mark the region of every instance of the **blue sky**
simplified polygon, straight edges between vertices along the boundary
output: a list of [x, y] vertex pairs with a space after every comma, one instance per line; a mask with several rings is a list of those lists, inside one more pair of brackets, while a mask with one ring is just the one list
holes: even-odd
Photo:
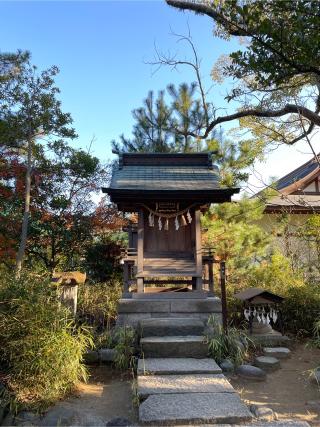
[[[209, 87], [212, 83], [209, 75], [213, 64], [220, 54], [226, 53], [236, 46], [236, 42], [228, 43], [212, 37], [212, 24], [209, 19], [189, 13], [181, 13], [169, 7], [163, 1], [69, 2], [36, 2], [0, 2], [1, 26], [0, 31], [1, 51], [13, 51], [18, 48], [31, 50], [33, 62], [41, 69], [53, 64], [61, 68], [57, 83], [60, 88], [64, 110], [71, 112], [79, 138], [80, 145], [85, 147], [95, 134], [94, 152], [103, 160], [110, 156], [110, 141], [121, 133], [130, 134], [133, 122], [131, 114], [132, 109], [141, 105], [142, 100], [150, 89], [157, 90], [165, 88], [171, 82], [178, 83], [195, 80], [192, 72], [186, 68], [182, 68], [177, 72], [164, 67], [157, 72], [147, 62], [153, 60], [155, 53], [155, 44], [160, 49], [180, 52], [181, 57], [189, 56], [189, 51], [184, 43], [177, 44], [175, 38], [170, 35], [171, 30], [183, 34], [188, 33], [188, 25], [202, 61], [203, 75]], [[212, 88], [212, 93], [222, 106], [226, 88]]]
[[[211, 86], [210, 72], [214, 63], [221, 54], [226, 54], [239, 47], [235, 40], [228, 42], [212, 37], [212, 21], [204, 16], [197, 16], [190, 12], [182, 13], [168, 6], [162, 1], [52, 1], [0, 1], [1, 28], [0, 28], [1, 52], [19, 49], [31, 50], [33, 62], [41, 69], [56, 65], [61, 69], [56, 83], [61, 90], [61, 98], [64, 111], [70, 112], [74, 120], [74, 125], [79, 135], [78, 146], [86, 147], [94, 135], [95, 139], [93, 147], [94, 154], [104, 161], [111, 158], [110, 141], [122, 133], [129, 136], [133, 123], [131, 110], [140, 106], [149, 89], [157, 90], [165, 88], [168, 83], [190, 82], [194, 80], [192, 72], [184, 67], [178, 72], [163, 67], [153, 75], [154, 68], [145, 63], [153, 59], [155, 53], [154, 46], [165, 51], [178, 52], [181, 57], [188, 57], [190, 52], [183, 43], [177, 44], [175, 38], [170, 35], [171, 30], [177, 33], [186, 34], [189, 26], [195, 44], [202, 60], [202, 73], [207, 87]], [[310, 158], [301, 157], [301, 150], [307, 151], [303, 145], [296, 148], [285, 148], [272, 155], [265, 164], [258, 164], [257, 168], [266, 181], [269, 175], [281, 176]], [[227, 107], [224, 99], [228, 86], [224, 85], [211, 88], [211, 95], [217, 106]]]

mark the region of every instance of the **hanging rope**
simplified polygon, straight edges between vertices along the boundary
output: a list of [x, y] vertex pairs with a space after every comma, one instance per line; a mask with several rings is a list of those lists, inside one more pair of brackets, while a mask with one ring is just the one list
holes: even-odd
[[188, 218], [189, 222], [191, 222], [189, 219], [192, 219], [191, 215], [189, 211], [191, 208], [197, 205], [197, 203], [195, 203], [180, 211], [168, 214], [164, 213], [160, 213], [157, 211], [153, 210], [146, 205], [142, 204], [141, 205], [149, 211], [149, 213], [155, 216], [163, 218], [169, 218], [167, 219], [178, 217], [176, 216], [180, 216], [188, 212], [187, 217]]

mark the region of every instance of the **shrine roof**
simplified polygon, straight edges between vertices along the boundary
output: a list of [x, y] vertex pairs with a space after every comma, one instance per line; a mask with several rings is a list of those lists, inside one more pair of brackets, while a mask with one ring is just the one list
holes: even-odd
[[219, 169], [212, 164], [211, 153], [175, 154], [158, 154], [124, 153], [119, 156], [119, 165], [113, 172], [109, 188], [102, 188], [103, 192], [109, 194], [112, 202], [117, 203], [120, 208], [128, 211], [131, 205], [140, 203], [146, 200], [186, 200], [191, 200], [203, 203], [221, 203], [230, 200], [232, 194], [240, 192], [238, 188], [221, 188], [219, 184]]
[[208, 153], [186, 154], [135, 154], [123, 154], [119, 160], [119, 168], [113, 172], [110, 189], [143, 190], [212, 190], [219, 188], [219, 175], [218, 168], [210, 164]]
[[225, 189], [220, 187], [219, 182], [219, 172], [217, 167], [212, 164], [211, 153], [173, 154], [160, 154], [124, 153], [119, 156], [119, 165], [113, 172], [110, 187], [101, 189], [110, 195], [115, 202], [119, 194], [123, 198], [126, 196], [131, 197], [134, 195], [152, 198], [152, 195], [167, 197], [171, 195], [177, 197], [183, 197], [197, 195], [203, 199], [208, 199], [208, 202], [212, 200], [213, 195], [219, 194], [219, 198], [223, 195], [225, 201], [230, 199], [231, 195], [239, 191], [239, 189]]
[[261, 288], [249, 288], [247, 289], [242, 291], [234, 295], [234, 297], [243, 301], [249, 301], [259, 296], [263, 296], [268, 299], [282, 301], [284, 298], [269, 291], [265, 289]]

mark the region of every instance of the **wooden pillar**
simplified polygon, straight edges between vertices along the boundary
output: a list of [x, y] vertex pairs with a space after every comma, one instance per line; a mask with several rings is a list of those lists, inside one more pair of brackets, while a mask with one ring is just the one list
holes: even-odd
[[211, 259], [210, 258], [208, 262], [209, 278], [209, 294], [210, 296], [214, 296], [214, 282], [213, 265], [213, 260]]
[[[140, 209], [138, 213], [138, 223], [137, 244], [137, 275], [142, 274], [143, 270], [144, 250], [144, 213], [143, 209]], [[141, 278], [137, 278], [137, 292], [139, 293], [143, 293], [144, 291], [143, 277], [139, 277]]]
[[196, 290], [198, 291], [202, 291], [202, 252], [201, 235], [200, 210], [195, 210], [195, 216], [194, 220], [195, 224], [195, 256], [197, 277], [196, 280]]
[[220, 277], [221, 293], [222, 313], [222, 319], [223, 327], [226, 334], [228, 332], [227, 319], [228, 315], [227, 310], [226, 287], [226, 279], [225, 281], [226, 275], [226, 271], [225, 262], [221, 260], [220, 267]]
[[203, 280], [204, 278], [203, 285], [203, 289], [207, 291], [209, 290], [209, 265], [207, 260], [203, 261]]
[[124, 282], [123, 293], [123, 297], [128, 297], [129, 295], [129, 267], [130, 269], [129, 262], [127, 261], [125, 261], [123, 265], [123, 276]]

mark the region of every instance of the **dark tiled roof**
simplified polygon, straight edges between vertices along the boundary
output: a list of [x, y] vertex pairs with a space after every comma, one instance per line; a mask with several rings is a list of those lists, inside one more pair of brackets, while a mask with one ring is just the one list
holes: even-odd
[[239, 293], [235, 294], [234, 297], [243, 301], [250, 300], [255, 297], [259, 296], [263, 296], [267, 298], [268, 299], [274, 299], [283, 300], [284, 298], [269, 291], [261, 288], [249, 288], [245, 290], [244, 290]]
[[275, 184], [277, 190], [281, 190], [298, 181], [302, 179], [314, 171], [319, 167], [317, 162], [313, 157], [312, 159], [283, 177], [278, 180]]
[[110, 188], [115, 189], [142, 190], [208, 190], [219, 189], [219, 178], [216, 170], [211, 170], [206, 167], [197, 167], [193, 166], [187, 167], [173, 166], [169, 167], [163, 166], [126, 166], [114, 172], [111, 183]]
[[149, 155], [134, 155], [124, 154], [120, 162], [119, 169], [114, 171], [111, 182], [110, 189], [119, 190], [165, 190], [170, 191], [188, 190], [192, 191], [203, 190], [215, 190], [219, 189], [219, 176], [217, 168], [209, 165], [208, 154], [202, 154], [169, 155], [171, 154]]

